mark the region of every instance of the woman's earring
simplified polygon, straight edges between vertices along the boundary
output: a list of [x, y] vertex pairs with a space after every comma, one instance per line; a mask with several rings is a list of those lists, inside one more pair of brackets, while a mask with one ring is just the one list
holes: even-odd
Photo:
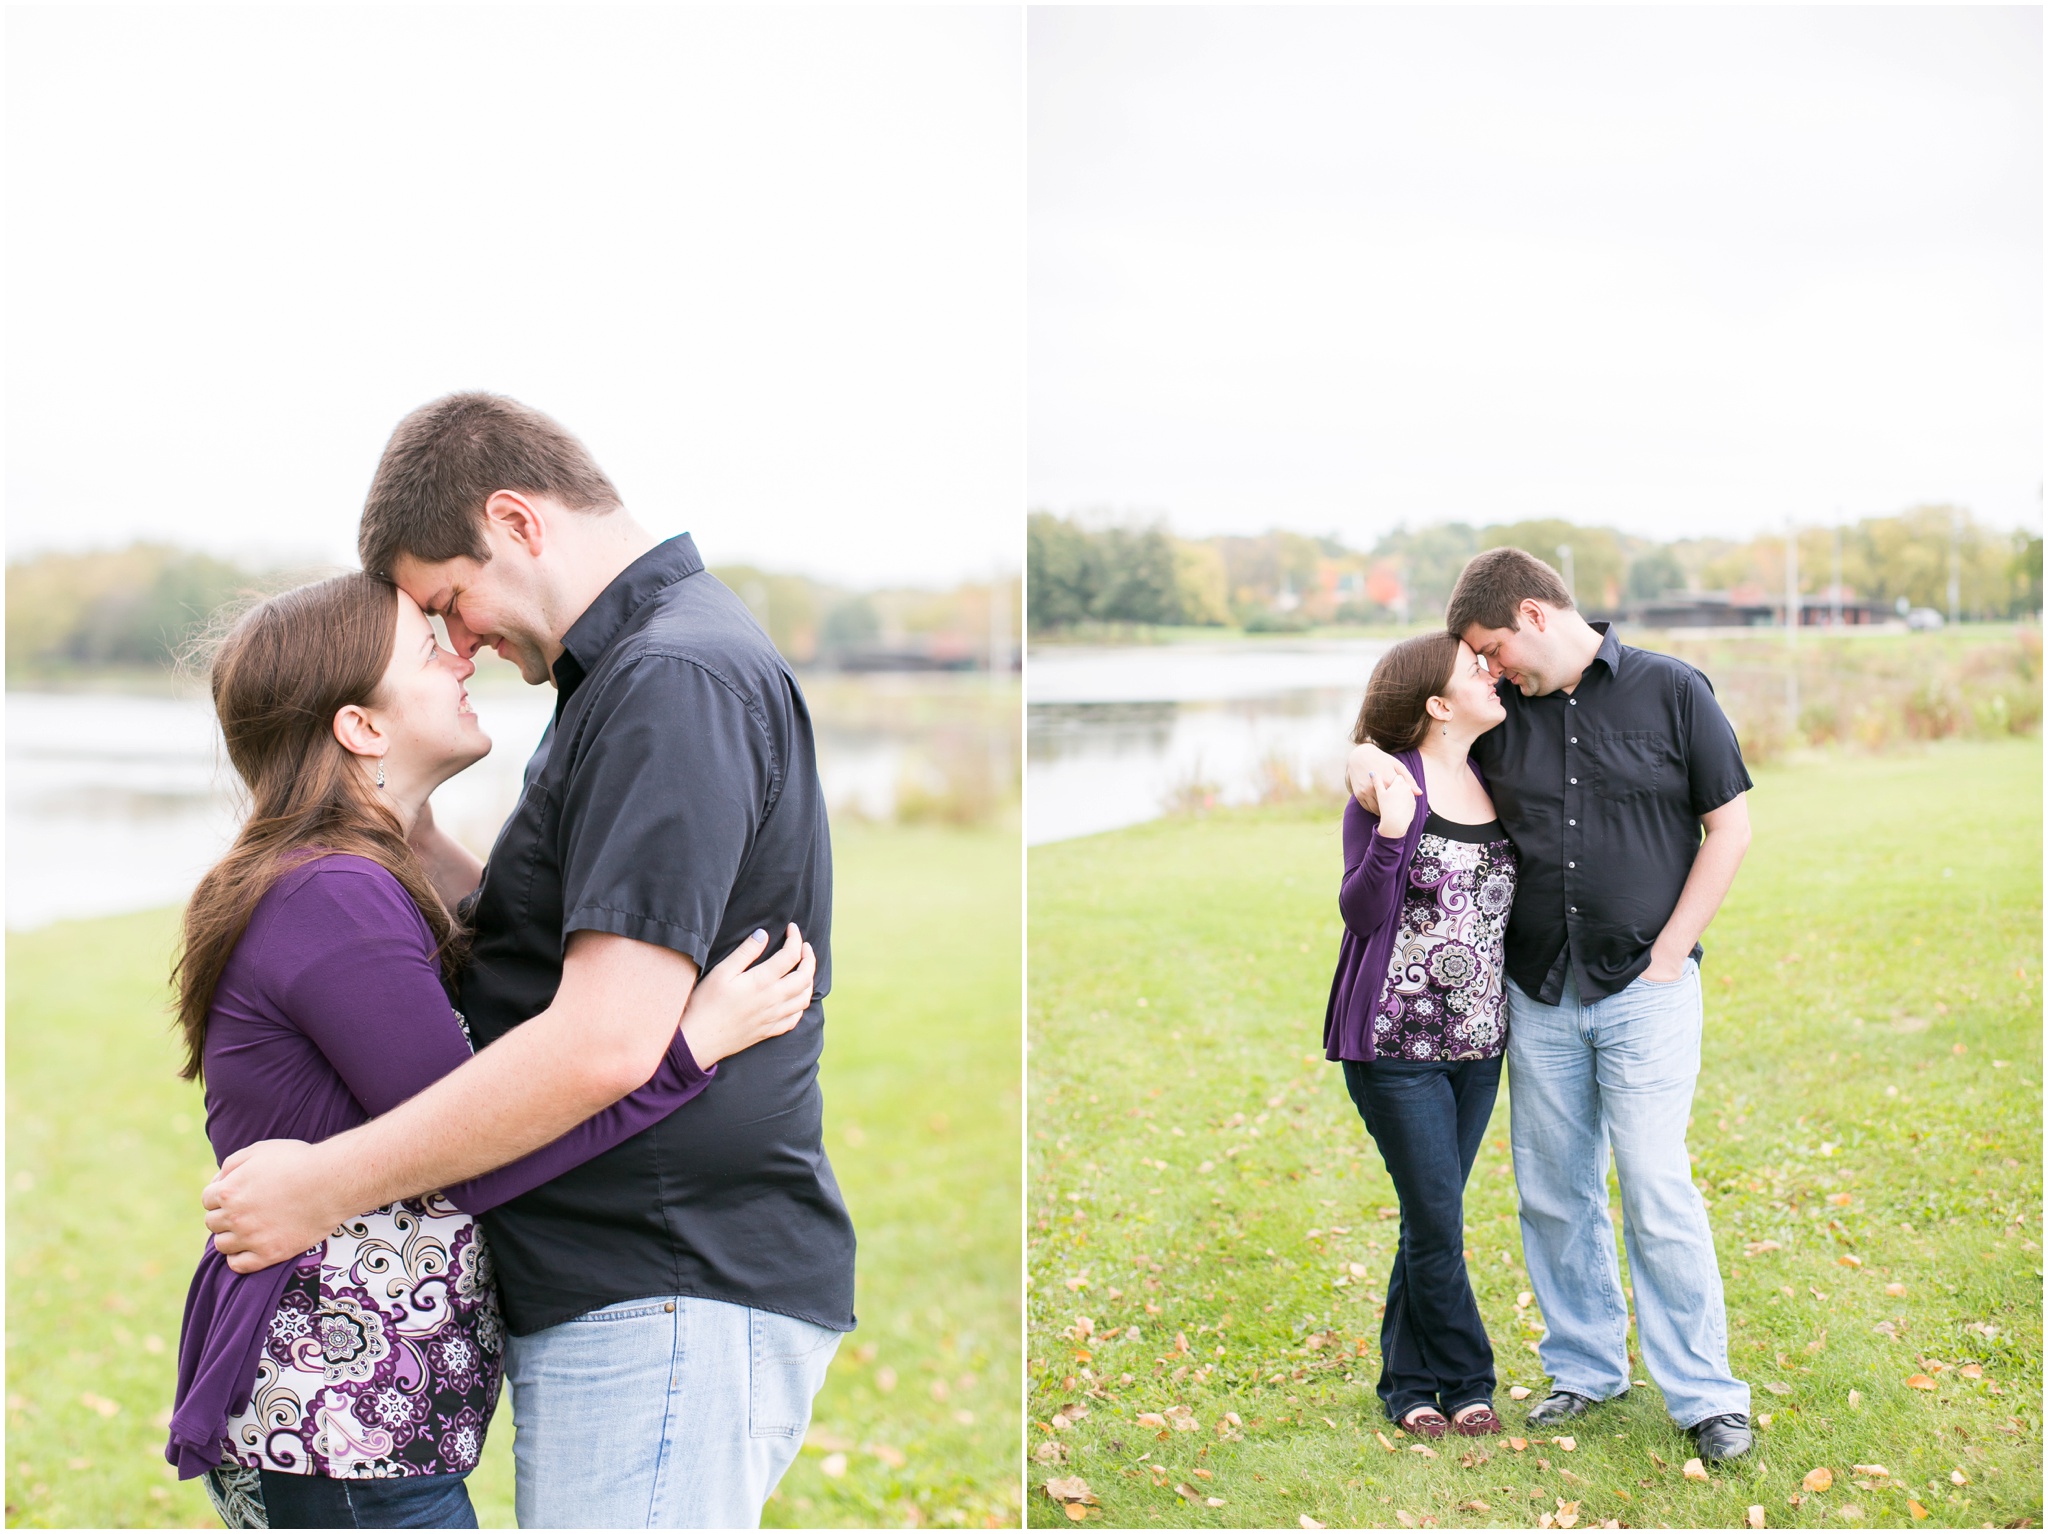
[[386, 780], [384, 762], [380, 757], [376, 763], [375, 785], [380, 788], [384, 787]]

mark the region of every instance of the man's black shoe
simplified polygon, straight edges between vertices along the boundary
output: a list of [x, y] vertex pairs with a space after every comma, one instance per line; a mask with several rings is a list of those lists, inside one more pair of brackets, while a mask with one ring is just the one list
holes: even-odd
[[1750, 1452], [1754, 1441], [1747, 1416], [1740, 1412], [1706, 1418], [1688, 1429], [1704, 1462], [1717, 1463], [1737, 1458]]
[[1582, 1416], [1597, 1403], [1592, 1399], [1565, 1390], [1554, 1390], [1544, 1399], [1529, 1409], [1525, 1421], [1527, 1425], [1536, 1427], [1553, 1425]]

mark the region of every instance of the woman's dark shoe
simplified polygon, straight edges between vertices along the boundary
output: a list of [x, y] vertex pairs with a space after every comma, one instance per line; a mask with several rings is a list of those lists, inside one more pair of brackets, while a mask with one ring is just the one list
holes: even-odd
[[1584, 1415], [1596, 1402], [1589, 1398], [1565, 1390], [1553, 1390], [1547, 1397], [1529, 1410], [1525, 1420], [1527, 1425], [1537, 1427], [1558, 1424]]
[[1443, 1439], [1450, 1429], [1450, 1422], [1434, 1407], [1417, 1407], [1400, 1419], [1399, 1424], [1403, 1429], [1419, 1436], [1434, 1439]]
[[1740, 1413], [1731, 1413], [1707, 1418], [1688, 1429], [1704, 1462], [1717, 1463], [1737, 1458], [1749, 1452], [1754, 1442], [1747, 1415]]
[[1479, 1437], [1501, 1433], [1505, 1429], [1489, 1404], [1480, 1404], [1462, 1409], [1452, 1414], [1451, 1425], [1453, 1431], [1463, 1436]]

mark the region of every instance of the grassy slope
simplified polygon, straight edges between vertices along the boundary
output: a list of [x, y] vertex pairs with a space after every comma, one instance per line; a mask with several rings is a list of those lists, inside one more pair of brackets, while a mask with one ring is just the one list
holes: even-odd
[[[1941, 1525], [2040, 1519], [2040, 743], [2026, 741], [1765, 772], [1752, 799], [1758, 840], [1708, 943], [1706, 1057], [1690, 1140], [1716, 1228], [1738, 1370], [1771, 1420], [1755, 1458], [1700, 1485], [1680, 1476], [1690, 1450], [1647, 1388], [1587, 1419], [1572, 1449], [1484, 1440], [1482, 1464], [1377, 1442], [1377, 1305], [1394, 1242], [1391, 1186], [1318, 1042], [1336, 926], [1336, 824], [1329, 812], [1255, 811], [1161, 824], [1032, 851], [1031, 1522], [1066, 1523], [1066, 1513], [1034, 1488], [1052, 1474], [1087, 1478], [1107, 1522], [1293, 1527], [1304, 1514], [1331, 1525], [1528, 1525], [1570, 1502], [1579, 1524], [1734, 1526], [1758, 1503], [1772, 1524], [1911, 1523], [1910, 1495]], [[1504, 1095], [1467, 1197], [1474, 1284], [1497, 1348], [1510, 1433], [1524, 1414], [1505, 1387], [1540, 1385], [1513, 1201]], [[1195, 1432], [1139, 1427], [1135, 1415], [1190, 1407]], [[1833, 1491], [1792, 1504], [1809, 1469], [1832, 1469]], [[1856, 1487], [1854, 1464], [1885, 1465], [1894, 1479]], [[1054, 1410], [1071, 1401], [1092, 1410], [1055, 1433]], [[1214, 1431], [1227, 1410], [1244, 1419], [1241, 1441]], [[1138, 1322], [1143, 1341], [1099, 1335]], [[1074, 1340], [1083, 1314], [1098, 1336]]]
[[[817, 1434], [853, 1442], [844, 1474], [828, 1479], [829, 1445], [807, 1450], [768, 1510], [769, 1523], [1014, 1522], [1017, 1368], [1018, 925], [1016, 835], [854, 829], [839, 834], [838, 970], [824, 1070], [828, 1145], [860, 1233], [859, 1331], [845, 1343], [817, 1409]], [[163, 912], [58, 926], [8, 939], [8, 1523], [41, 1526], [215, 1525], [197, 1483], [177, 1484], [160, 1458], [183, 1296], [201, 1240], [196, 1195], [211, 1167], [196, 1090], [177, 1082], [162, 1004], [174, 915]], [[486, 1526], [511, 1524], [510, 1422], [500, 1418], [473, 1488]], [[906, 1457], [900, 1471], [861, 1444]], [[895, 1370], [894, 1390], [878, 1389], [884, 1368]]]

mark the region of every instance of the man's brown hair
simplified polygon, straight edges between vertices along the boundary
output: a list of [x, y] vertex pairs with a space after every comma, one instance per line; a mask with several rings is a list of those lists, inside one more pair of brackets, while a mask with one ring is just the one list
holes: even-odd
[[1533, 599], [1558, 610], [1574, 607], [1571, 595], [1556, 572], [1541, 560], [1516, 547], [1499, 547], [1476, 554], [1461, 571], [1447, 606], [1445, 625], [1449, 633], [1462, 637], [1470, 628], [1520, 630], [1518, 608], [1523, 600]]
[[549, 496], [573, 510], [603, 512], [621, 505], [617, 491], [581, 442], [551, 417], [506, 397], [478, 391], [446, 395], [409, 413], [395, 429], [380, 460], [359, 525], [359, 552], [365, 572], [386, 577], [401, 554], [429, 564], [457, 557], [488, 561], [484, 508], [491, 494], [502, 490]]
[[1461, 641], [1447, 631], [1414, 637], [1392, 646], [1374, 665], [1352, 735], [1354, 743], [1370, 742], [1386, 752], [1395, 753], [1417, 749], [1426, 737], [1432, 721], [1426, 707], [1430, 698], [1443, 695], [1451, 683]]

